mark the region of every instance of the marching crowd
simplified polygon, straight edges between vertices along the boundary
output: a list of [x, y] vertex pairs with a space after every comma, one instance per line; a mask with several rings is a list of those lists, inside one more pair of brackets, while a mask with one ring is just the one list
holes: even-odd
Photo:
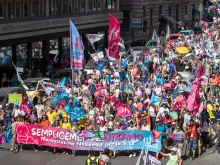
[[[138, 58], [134, 51], [130, 52], [132, 56], [123, 60], [119, 64], [113, 62], [109, 63], [108, 60], [104, 60], [104, 66], [96, 68], [92, 73], [87, 75], [87, 79], [80, 83], [68, 81], [65, 82], [65, 92], [69, 95], [68, 99], [62, 100], [56, 104], [51, 100], [58, 94], [55, 90], [49, 95], [45, 94], [38, 100], [36, 105], [30, 105], [26, 96], [24, 96], [21, 103], [13, 104], [6, 104], [4, 107], [0, 106], [0, 117], [1, 133], [11, 124], [13, 136], [10, 150], [16, 153], [23, 150], [22, 144], [17, 143], [15, 125], [25, 123], [61, 128], [71, 130], [107, 131], [120, 130], [133, 130], [158, 131], [162, 137], [162, 150], [157, 152], [160, 158], [169, 157], [168, 165], [177, 165], [186, 148], [189, 150], [189, 155], [193, 159], [201, 154], [213, 144], [216, 144], [214, 152], [217, 153], [220, 134], [220, 108], [219, 106], [220, 94], [219, 42], [218, 25], [214, 23], [211, 27], [205, 22], [201, 22], [202, 32], [196, 35], [186, 36], [182, 35], [174, 43], [167, 42], [165, 46], [156, 49], [148, 50]], [[73, 157], [80, 152], [63, 148], [55, 148], [43, 146], [45, 152], [51, 151], [52, 153], [61, 152], [66, 155], [71, 154]], [[67, 113], [67, 106], [82, 108], [86, 117], [73, 118]], [[121, 153], [117, 151], [112, 152], [107, 149], [98, 157], [106, 162], [110, 162], [110, 157], [114, 158]], [[98, 164], [99, 160], [95, 158], [95, 154], [92, 150], [89, 154], [90, 158], [86, 162], [87, 165]], [[125, 105], [129, 110], [129, 115], [117, 114], [118, 105]], [[177, 47], [188, 48], [191, 52], [191, 54], [181, 52]], [[129, 151], [129, 157], [135, 157], [137, 150]], [[38, 151], [40, 146], [32, 145], [33, 150]], [[170, 149], [171, 154], [163, 153]], [[28, 106], [20, 106], [25, 104]], [[187, 141], [187, 148], [185, 145]]]

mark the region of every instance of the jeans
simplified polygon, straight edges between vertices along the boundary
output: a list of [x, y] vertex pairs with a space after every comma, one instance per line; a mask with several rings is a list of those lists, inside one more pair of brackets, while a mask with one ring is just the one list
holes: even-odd
[[155, 130], [156, 129], [155, 120], [156, 122], [156, 117], [150, 117], [151, 126], [151, 130]]

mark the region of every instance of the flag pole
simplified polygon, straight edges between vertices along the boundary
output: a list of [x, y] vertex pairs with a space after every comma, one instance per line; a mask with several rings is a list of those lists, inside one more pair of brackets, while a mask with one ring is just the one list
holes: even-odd
[[72, 42], [71, 29], [71, 19], [69, 20], [70, 30], [70, 60], [71, 74], [71, 78], [72, 76], [71, 81], [71, 85], [73, 91], [73, 74], [72, 61]]

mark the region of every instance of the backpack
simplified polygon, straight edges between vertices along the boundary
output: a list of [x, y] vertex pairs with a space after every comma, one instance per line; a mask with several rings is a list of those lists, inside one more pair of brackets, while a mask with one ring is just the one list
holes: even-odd
[[[90, 158], [89, 157], [88, 165], [99, 165], [97, 159], [98, 158], [94, 158], [93, 160]], [[89, 164], [89, 162], [90, 162], [90, 163]]]
[[100, 158], [99, 165], [110, 165], [111, 163], [109, 159], [103, 160], [105, 159], [101, 159]]

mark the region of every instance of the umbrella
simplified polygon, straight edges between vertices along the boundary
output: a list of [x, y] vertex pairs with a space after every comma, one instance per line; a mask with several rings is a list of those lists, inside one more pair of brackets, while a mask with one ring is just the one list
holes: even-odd
[[187, 72], [177, 72], [177, 75], [178, 73], [180, 77], [187, 79], [192, 77], [192, 74], [191, 74]]
[[181, 54], [186, 54], [190, 52], [189, 48], [182, 46], [178, 47], [176, 47], [176, 51]]
[[190, 93], [192, 88], [192, 86], [186, 86], [188, 87], [184, 87], [183, 91], [186, 92]]

